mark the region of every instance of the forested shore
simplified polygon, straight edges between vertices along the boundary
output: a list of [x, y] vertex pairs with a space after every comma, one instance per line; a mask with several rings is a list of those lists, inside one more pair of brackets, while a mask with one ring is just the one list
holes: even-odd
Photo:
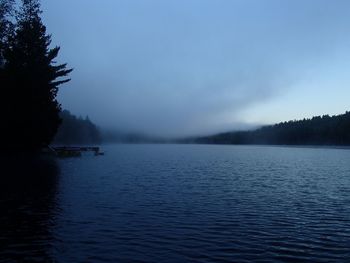
[[69, 112], [68, 110], [64, 110], [60, 113], [60, 117], [62, 120], [61, 124], [55, 137], [53, 143], [55, 145], [76, 145], [97, 144], [101, 144], [102, 140], [100, 129], [90, 120], [88, 116], [84, 118], [80, 117], [77, 117]]
[[285, 122], [283, 122], [273, 125], [264, 126], [255, 130], [230, 132], [221, 133], [210, 136], [196, 137], [183, 140], [183, 142], [192, 143], [219, 144], [255, 144], [288, 145], [327, 145], [350, 146], [350, 112], [346, 112], [345, 114], [330, 116], [329, 115], [317, 116], [310, 119], [296, 120]]

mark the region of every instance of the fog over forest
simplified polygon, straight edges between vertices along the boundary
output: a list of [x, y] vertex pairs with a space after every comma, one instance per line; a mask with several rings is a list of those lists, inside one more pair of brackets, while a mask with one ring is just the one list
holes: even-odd
[[149, 1], [109, 0], [101, 1], [42, 1], [43, 19], [49, 31], [53, 34], [53, 44], [61, 45], [60, 59], [73, 67], [72, 81], [59, 91], [59, 100], [64, 108], [79, 116], [88, 116], [98, 125], [104, 128], [166, 136], [181, 136], [212, 133], [253, 127], [288, 120], [301, 119], [324, 114], [340, 114], [348, 110], [350, 75], [350, 17], [348, 13], [350, 2], [345, 0], [334, 1], [318, 0], [306, 0], [284, 1], [273, 0], [231, 1], [188, 0], [172, 1], [153, 0]]
[[0, 201], [0, 262], [127, 262], [273, 262], [350, 262], [350, 103], [350, 0], [17, 0], [0, 0], [0, 62], [1, 116]]

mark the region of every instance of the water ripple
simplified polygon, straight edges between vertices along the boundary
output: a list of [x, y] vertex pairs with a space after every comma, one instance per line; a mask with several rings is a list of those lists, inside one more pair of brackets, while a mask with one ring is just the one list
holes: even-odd
[[[0, 237], [0, 258], [6, 262], [50, 260], [56, 262], [263, 262], [350, 262], [350, 182], [349, 169], [350, 151], [337, 149], [238, 146], [170, 145], [116, 145], [105, 147], [108, 154], [100, 158], [88, 156], [78, 159], [59, 160], [60, 172], [59, 181], [51, 187], [55, 191], [43, 192], [48, 198], [41, 200], [42, 195], [33, 193], [18, 202], [16, 207], [0, 216], [0, 222], [5, 226]], [[15, 202], [7, 194], [0, 201], [1, 206]]]

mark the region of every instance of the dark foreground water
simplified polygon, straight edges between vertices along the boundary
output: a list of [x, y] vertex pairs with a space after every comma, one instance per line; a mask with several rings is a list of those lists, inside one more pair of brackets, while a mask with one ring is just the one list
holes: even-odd
[[274, 147], [182, 145], [116, 145], [103, 147], [107, 155], [96, 157], [88, 155], [81, 158], [42, 161], [36, 162], [19, 160], [5, 163], [2, 167], [13, 168], [0, 176], [11, 175], [11, 180], [1, 180], [0, 209], [0, 262], [7, 262], [320, 262], [350, 262], [350, 150]]

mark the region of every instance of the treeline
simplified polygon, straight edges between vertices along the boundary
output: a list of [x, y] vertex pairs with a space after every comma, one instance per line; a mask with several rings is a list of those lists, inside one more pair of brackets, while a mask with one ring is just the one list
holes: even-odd
[[61, 123], [59, 113], [62, 108], [56, 98], [60, 85], [69, 81], [68, 75], [72, 70], [65, 64], [56, 63], [60, 48], [51, 44], [51, 35], [46, 32], [46, 28], [42, 21], [40, 4], [39, 0], [0, 0], [0, 71], [1, 97], [0, 110], [3, 114], [2, 123], [2, 147], [9, 152], [20, 152], [24, 151], [37, 152], [51, 143]]
[[72, 145], [95, 144], [100, 144], [102, 139], [100, 131], [96, 125], [87, 117], [84, 119], [81, 117], [77, 117], [72, 114], [67, 110], [63, 110], [60, 114], [62, 121], [61, 125], [59, 128], [55, 138], [53, 144], [60, 145]]
[[273, 125], [265, 126], [255, 130], [250, 131], [228, 132], [210, 136], [195, 138], [189, 141], [196, 143], [219, 144], [261, 144], [284, 145], [350, 145], [350, 111], [344, 114], [333, 116], [326, 115], [314, 117], [310, 119], [305, 119], [301, 120], [284, 122]]

